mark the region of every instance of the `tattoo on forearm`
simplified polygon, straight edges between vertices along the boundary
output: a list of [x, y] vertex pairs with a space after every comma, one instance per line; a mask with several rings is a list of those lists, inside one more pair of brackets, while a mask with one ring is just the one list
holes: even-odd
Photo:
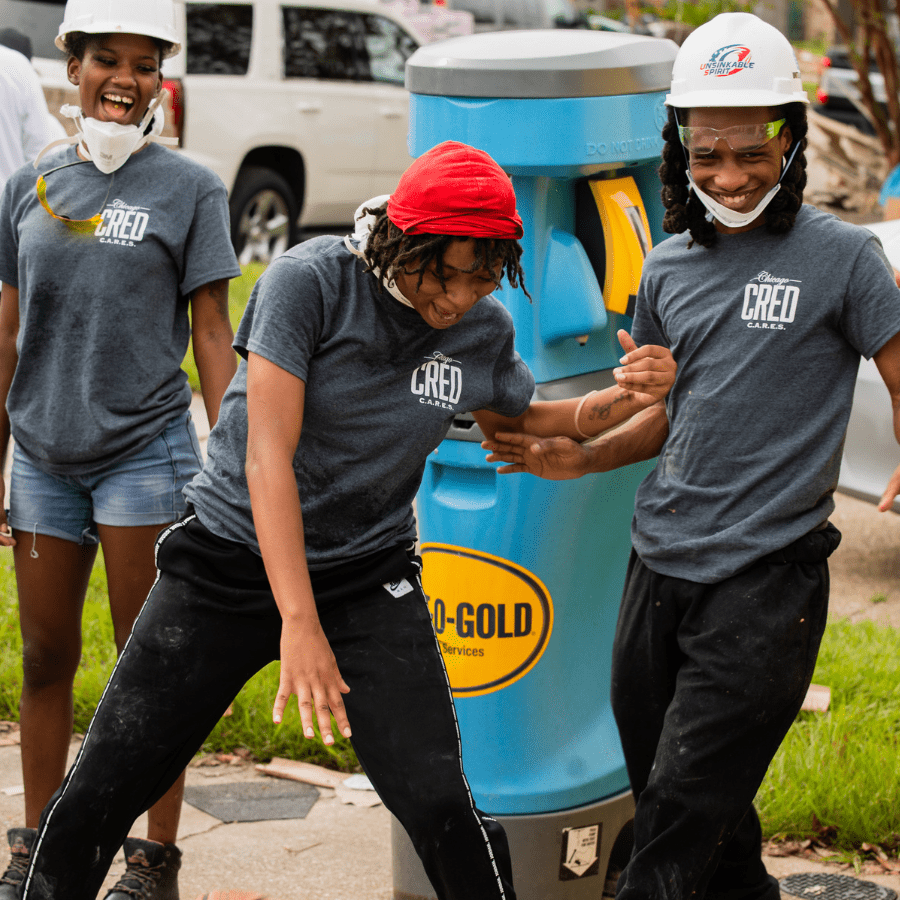
[[630, 399], [632, 395], [632, 391], [622, 390], [611, 402], [604, 404], [594, 404], [589, 408], [587, 417], [589, 421], [603, 421], [609, 418], [613, 406], [619, 403]]

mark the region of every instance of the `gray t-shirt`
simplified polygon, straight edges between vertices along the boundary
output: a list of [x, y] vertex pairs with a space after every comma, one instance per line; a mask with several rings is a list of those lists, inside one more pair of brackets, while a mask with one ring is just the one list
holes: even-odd
[[676, 382], [668, 398], [670, 433], [655, 468], [638, 489], [632, 532], [633, 545], [644, 563], [655, 572], [703, 583], [719, 582], [823, 524], [831, 512], [860, 355], [871, 357], [900, 329], [900, 294], [878, 241], [867, 231], [805, 205], [789, 234], [773, 237], [763, 227], [742, 234], [720, 235], [714, 248], [688, 247], [689, 234], [676, 235], [654, 248], [645, 261], [632, 333], [637, 343], [669, 346], [679, 366]]
[[227, 196], [220, 179], [205, 167], [153, 143], [136, 154], [110, 177], [90, 163], [71, 166], [46, 175], [48, 203], [55, 213], [82, 220], [101, 212], [102, 221], [93, 233], [79, 234], [49, 215], [39, 204], [35, 184], [39, 173], [77, 159], [74, 148], [44, 159], [38, 172], [29, 164], [9, 179], [0, 202], [0, 280], [19, 289], [18, 363], [7, 401], [13, 437], [37, 467], [53, 474], [79, 475], [97, 472], [140, 450], [162, 432], [169, 421], [189, 408], [191, 392], [181, 366], [189, 341], [188, 294], [206, 283], [241, 274], [230, 241]]
[[[302, 432], [294, 461], [310, 569], [322, 568], [416, 538], [412, 505], [428, 455], [442, 441], [454, 416], [483, 408], [508, 416], [522, 415], [534, 393], [533, 376], [513, 348], [514, 330], [510, 314], [492, 295], [482, 299], [456, 324], [445, 330], [432, 329], [418, 313], [377, 288], [376, 279], [337, 237], [322, 237], [303, 243], [272, 263], [255, 287], [234, 342], [244, 359], [252, 351], [306, 382]], [[219, 536], [246, 544], [259, 553], [244, 471], [247, 439], [246, 360], [242, 362], [224, 398], [218, 422], [209, 437], [207, 465], [184, 490], [203, 524]]]

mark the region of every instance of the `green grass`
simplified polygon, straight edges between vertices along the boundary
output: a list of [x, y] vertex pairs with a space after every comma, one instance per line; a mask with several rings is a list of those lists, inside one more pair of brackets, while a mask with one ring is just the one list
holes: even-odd
[[[244, 267], [240, 277], [231, 280], [229, 287], [229, 312], [232, 328], [236, 330], [248, 301], [253, 287], [265, 268], [263, 263], [252, 263]], [[182, 367], [187, 374], [191, 388], [195, 392], [200, 392], [200, 383], [193, 352], [193, 348], [190, 344]]]
[[791, 42], [795, 50], [806, 50], [817, 56], [821, 56], [825, 54], [826, 50], [830, 47], [831, 43], [827, 37], [823, 35], [809, 40], [793, 40]]
[[[304, 739], [295, 698], [278, 727], [271, 722], [271, 712], [278, 685], [278, 663], [273, 663], [250, 680], [234, 701], [232, 715], [221, 718], [202, 748], [203, 752], [228, 752], [238, 747], [249, 748], [256, 759], [266, 762], [274, 756], [301, 760], [348, 771], [356, 768], [357, 762], [349, 741], [339, 736], [332, 747], [325, 746], [318, 736], [313, 740]], [[105, 572], [101, 552], [93, 569], [83, 615], [83, 654], [75, 681], [75, 731], [84, 733], [115, 662], [112, 624], [108, 609]], [[9, 548], [0, 548], [0, 720], [18, 721], [18, 703], [22, 685], [21, 646], [12, 552]]]
[[727, 12], [744, 11], [746, 4], [741, 0], [694, 0], [694, 2], [685, 2], [677, 0], [669, 0], [660, 8], [647, 6], [641, 11], [655, 13], [660, 19], [678, 21], [696, 27], [706, 23], [717, 15]]
[[299, 714], [294, 697], [280, 726], [275, 726], [271, 720], [272, 708], [279, 683], [279, 664], [275, 662], [266, 667], [246, 685], [234, 702], [232, 715], [221, 718], [203, 746], [203, 752], [229, 752], [240, 747], [249, 748], [255, 758], [266, 761], [275, 756], [312, 762], [326, 767], [349, 771], [358, 765], [350, 742], [339, 736], [334, 725], [335, 744], [329, 747], [322, 742], [318, 734], [314, 740], [303, 738]]
[[868, 622], [855, 625], [843, 620], [828, 626], [813, 681], [831, 687], [832, 699], [828, 713], [801, 713], [772, 763], [756, 800], [765, 836], [804, 839], [819, 836], [823, 826], [836, 829], [831, 844], [840, 851], [852, 851], [864, 842], [896, 849], [900, 825], [900, 769], [897, 765], [900, 733], [900, 631]]

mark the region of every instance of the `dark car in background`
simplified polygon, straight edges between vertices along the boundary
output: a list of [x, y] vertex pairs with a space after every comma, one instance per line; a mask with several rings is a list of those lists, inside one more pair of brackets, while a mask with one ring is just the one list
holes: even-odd
[[[829, 117], [857, 127], [866, 134], [874, 134], [874, 130], [861, 106], [857, 72], [852, 63], [849, 48], [839, 43], [828, 48], [820, 63], [819, 82], [816, 94], [818, 102], [817, 111]], [[882, 105], [886, 104], [887, 97], [883, 77], [873, 57], [869, 62], [868, 74], [875, 100]], [[885, 19], [886, 33], [893, 45], [900, 61], [900, 18], [894, 13], [887, 13]]]
[[[816, 92], [818, 104], [815, 108], [817, 112], [841, 122], [857, 127], [865, 134], [874, 135], [874, 129], [859, 104], [858, 75], [850, 60], [849, 52], [846, 46], [835, 45], [828, 48], [820, 63], [819, 83]], [[869, 68], [869, 76], [875, 98], [883, 104], [886, 99], [883, 77], [873, 61]]]

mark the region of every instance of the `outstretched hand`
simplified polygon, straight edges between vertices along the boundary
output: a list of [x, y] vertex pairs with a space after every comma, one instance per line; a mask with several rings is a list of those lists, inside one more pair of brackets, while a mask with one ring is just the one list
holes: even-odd
[[509, 432], [497, 432], [493, 439], [482, 442], [481, 447], [492, 452], [487, 457], [488, 462], [503, 462], [509, 464], [498, 468], [498, 472], [504, 474], [525, 472], [550, 480], [562, 480], [578, 478], [586, 473], [589, 456], [588, 451], [581, 445], [566, 437], [541, 438], [528, 434]]
[[620, 329], [616, 334], [625, 354], [619, 361], [623, 364], [612, 371], [618, 385], [632, 391], [638, 400], [649, 406], [666, 397], [674, 382], [677, 370], [677, 365], [669, 349], [658, 345], [645, 345], [639, 348], [626, 330]]
[[273, 710], [273, 720], [276, 724], [282, 721], [283, 713], [292, 694], [296, 695], [305, 738], [314, 738], [313, 716], [315, 712], [323, 742], [328, 746], [334, 743], [331, 725], [332, 714], [340, 732], [347, 739], [352, 735], [342, 696], [350, 691], [339, 671], [336, 660], [326, 637], [318, 623], [314, 631], [286, 621], [282, 624], [281, 645], [281, 666], [279, 687]]

